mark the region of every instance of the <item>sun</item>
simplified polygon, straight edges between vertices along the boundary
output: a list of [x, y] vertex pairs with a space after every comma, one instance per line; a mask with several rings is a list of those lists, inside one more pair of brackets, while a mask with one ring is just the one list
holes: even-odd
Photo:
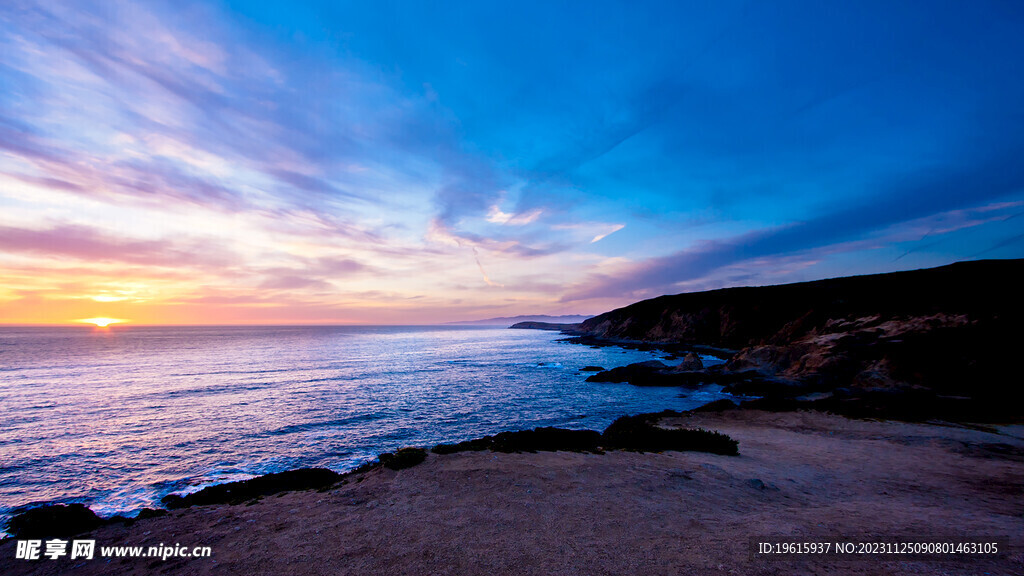
[[77, 322], [92, 324], [98, 327], [103, 328], [107, 327], [112, 324], [114, 324], [126, 322], [126, 320], [120, 319], [101, 317], [91, 318], [77, 320]]

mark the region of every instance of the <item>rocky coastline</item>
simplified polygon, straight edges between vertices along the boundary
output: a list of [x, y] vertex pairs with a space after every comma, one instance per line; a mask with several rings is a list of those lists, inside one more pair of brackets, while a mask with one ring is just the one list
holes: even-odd
[[706, 367], [641, 363], [599, 372], [587, 379], [593, 382], [626, 382], [643, 386], [676, 386], [692, 388], [715, 383], [754, 407], [773, 410], [816, 409], [854, 416], [926, 420], [934, 418], [959, 421], [1021, 421], [1024, 387], [1017, 385], [1020, 376], [1007, 362], [1020, 346], [1019, 329], [1024, 323], [1024, 302], [1010, 279], [1024, 277], [1024, 260], [966, 262], [938, 268], [774, 286], [726, 289], [654, 298], [606, 313], [562, 330], [572, 342], [594, 346], [615, 345], [660, 349], [678, 357], [693, 352], [710, 353], [725, 360], [724, 364]]
[[[620, 417], [602, 432], [544, 427], [531, 430], [510, 431], [452, 444], [439, 444], [429, 451], [441, 455], [463, 452], [531, 453], [564, 451], [603, 454], [608, 451], [621, 450], [642, 452], [683, 451], [699, 451], [725, 455], [738, 455], [738, 443], [725, 435], [702, 429], [665, 429], [657, 425], [662, 418], [680, 415], [676, 411]], [[378, 469], [400, 470], [418, 465], [426, 459], [427, 449], [407, 446], [392, 453], [383, 453], [376, 459], [346, 474], [341, 474], [325, 468], [304, 468], [262, 475], [251, 479], [215, 485], [184, 495], [171, 494], [160, 500], [166, 509], [145, 508], [139, 513], [139, 519], [164, 515], [168, 511], [198, 506], [254, 502], [264, 497], [288, 491], [322, 490], [360, 478], [362, 474]], [[16, 512], [4, 528], [14, 538], [71, 537], [111, 523], [133, 524], [137, 518], [118, 516], [105, 519], [98, 516], [83, 503], [35, 506]]]
[[[1019, 426], [972, 427], [853, 419], [813, 411], [777, 412], [743, 409], [656, 414], [624, 422], [625, 430], [715, 430], [739, 443], [739, 456], [703, 451], [592, 450], [595, 432], [567, 435], [543, 432], [471, 442], [380, 461], [339, 478], [314, 470], [233, 485], [209, 493], [211, 500], [86, 527], [77, 537], [97, 542], [96, 559], [16, 560], [16, 539], [0, 540], [0, 573], [13, 575], [98, 574], [498, 574], [745, 574], [902, 575], [943, 573], [1009, 575], [1024, 571], [1020, 491], [1024, 486], [1024, 430]], [[756, 554], [752, 542], [994, 542], [998, 553], [939, 556], [864, 555], [855, 557]], [[159, 558], [102, 556], [99, 546], [153, 547], [178, 545], [210, 547], [210, 556]], [[537, 450], [494, 450], [519, 443]], [[45, 529], [32, 535], [48, 539]]]
[[[0, 572], [14, 574], [109, 573], [105, 564], [13, 560], [14, 539], [89, 536], [148, 544], [196, 534], [219, 548], [213, 560], [161, 564], [121, 558], [116, 573], [226, 573], [558, 573], [784, 574], [794, 567], [822, 574], [929, 574], [931, 560], [876, 558], [854, 565], [826, 558], [774, 562], [750, 552], [750, 538], [865, 541], [904, 538], [909, 534], [938, 539], [985, 539], [1005, 545], [1002, 555], [945, 559], [954, 570], [1017, 575], [1024, 566], [1021, 493], [1024, 488], [1024, 390], [1012, 365], [1024, 310], [1012, 278], [1024, 277], [1024, 260], [964, 263], [935, 269], [757, 288], [741, 288], [655, 298], [570, 325], [521, 324], [511, 328], [560, 330], [575, 344], [661, 350], [671, 363], [652, 361], [616, 367], [586, 366], [587, 381], [696, 389], [714, 384], [734, 396], [685, 413], [667, 412], [622, 417], [603, 431], [536, 428], [435, 446], [402, 448], [346, 474], [318, 468], [286, 471], [163, 498], [164, 509], [145, 509], [135, 518], [100, 518], [82, 504], [57, 504], [20, 511], [6, 528], [14, 537], [0, 542]], [[315, 536], [335, 544], [313, 556], [307, 545]], [[723, 363], [705, 366], [700, 354], [717, 356]]]

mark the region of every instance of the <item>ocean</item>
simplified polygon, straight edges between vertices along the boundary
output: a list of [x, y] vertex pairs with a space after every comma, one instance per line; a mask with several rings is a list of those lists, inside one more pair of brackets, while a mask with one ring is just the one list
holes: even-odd
[[107, 330], [70, 327], [0, 328], [0, 525], [19, 507], [47, 502], [83, 502], [101, 515], [126, 514], [157, 505], [166, 494], [192, 492], [205, 486], [298, 467], [323, 466], [343, 473], [385, 452], [406, 446], [431, 446], [505, 431], [546, 426], [601, 430], [619, 416], [668, 409], [685, 410], [721, 397], [714, 389], [694, 393], [675, 388], [645, 388], [622, 384], [587, 383], [579, 369], [590, 364], [609, 368], [665, 356], [656, 352], [568, 344], [558, 332], [453, 326], [379, 327], [114, 327]]

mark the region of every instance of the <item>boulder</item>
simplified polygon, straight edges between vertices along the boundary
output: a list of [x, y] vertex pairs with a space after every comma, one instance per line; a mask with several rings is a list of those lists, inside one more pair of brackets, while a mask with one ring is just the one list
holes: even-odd
[[674, 383], [666, 383], [664, 377], [669, 367], [660, 361], [652, 360], [615, 368], [597, 373], [587, 378], [587, 382], [604, 382], [619, 383], [626, 382], [636, 385], [644, 386], [675, 385]]
[[685, 355], [683, 361], [673, 370], [677, 372], [684, 372], [695, 371], [704, 369], [703, 363], [700, 357], [696, 353], [690, 352]]

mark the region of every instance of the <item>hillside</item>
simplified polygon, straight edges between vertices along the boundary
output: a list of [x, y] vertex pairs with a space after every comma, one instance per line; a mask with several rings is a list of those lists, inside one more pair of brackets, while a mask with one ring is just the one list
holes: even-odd
[[[840, 278], [776, 286], [734, 288], [653, 298], [596, 316], [574, 328], [573, 333], [604, 341], [652, 342], [680, 346], [708, 346], [736, 351], [722, 368], [674, 374], [656, 381], [656, 385], [718, 382], [728, 384], [730, 390], [782, 401], [813, 401], [823, 405], [866, 406], [875, 411], [893, 408], [926, 416], [951, 413], [979, 417], [997, 413], [1015, 417], [1019, 403], [1024, 398], [1019, 371], [1008, 362], [1020, 351], [1020, 326], [1024, 316], [1019, 279], [1024, 278], [1024, 260], [966, 262], [925, 270]], [[640, 366], [636, 383], [651, 382]]]

